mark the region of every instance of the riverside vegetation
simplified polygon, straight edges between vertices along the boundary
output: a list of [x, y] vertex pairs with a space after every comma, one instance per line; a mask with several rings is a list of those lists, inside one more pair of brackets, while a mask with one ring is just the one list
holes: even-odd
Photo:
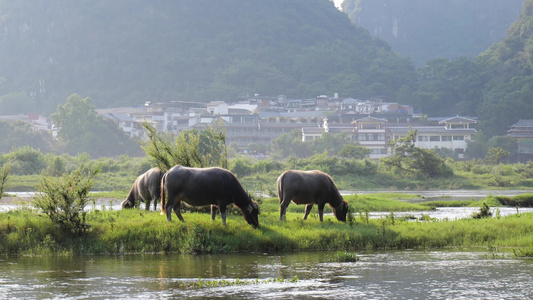
[[[433, 203], [413, 204], [398, 200], [420, 196], [389, 193], [345, 196], [351, 209], [346, 223], [338, 222], [328, 215], [321, 224], [314, 210], [307, 221], [300, 220], [305, 206], [289, 205], [285, 221], [279, 221], [279, 200], [274, 196], [276, 177], [287, 169], [318, 169], [331, 175], [339, 189], [348, 190], [387, 189], [394, 190], [504, 188], [531, 188], [533, 184], [533, 163], [521, 164], [492, 164], [482, 160], [462, 162], [439, 158], [434, 151], [414, 148], [408, 138], [394, 145], [400, 155], [393, 155], [387, 160], [376, 161], [327, 155], [327, 151], [304, 158], [256, 160], [246, 157], [228, 158], [224, 133], [216, 128], [201, 132], [187, 132], [177, 137], [167, 136], [151, 131], [150, 140], [143, 146], [148, 156], [141, 158], [123, 156], [93, 160], [85, 153], [76, 157], [45, 155], [27, 146], [0, 157], [0, 163], [4, 166], [8, 163], [10, 175], [0, 183], [14, 190], [19, 189], [25, 191], [38, 189], [38, 196], [33, 199], [32, 205], [0, 214], [0, 255], [82, 254], [167, 253], [173, 252], [190, 253], [258, 252], [320, 250], [398, 249], [458, 246], [489, 246], [508, 247], [525, 256], [533, 252], [533, 214], [521, 213], [508, 217], [494, 216], [458, 220], [404, 219], [394, 216], [395, 211], [423, 211], [443, 205], [442, 201]], [[192, 208], [184, 216], [186, 222], [168, 222], [159, 212], [134, 210], [113, 210], [112, 207], [97, 207], [95, 197], [111, 198], [110, 204], [124, 200], [136, 177], [154, 164], [165, 170], [176, 164], [201, 167], [210, 166], [224, 166], [234, 173], [246, 189], [265, 195], [255, 199], [260, 205], [259, 229], [243, 225], [242, 217], [234, 211], [229, 213], [227, 226], [210, 220], [210, 215]], [[519, 206], [533, 206], [533, 195], [524, 195], [519, 197], [505, 198], [490, 197], [482, 201], [453, 201], [453, 205], [492, 206], [506, 205]], [[370, 219], [367, 214], [371, 211], [391, 212], [388, 217]], [[113, 193], [88, 194], [93, 190], [108, 191]], [[92, 202], [93, 206], [89, 211], [83, 209]], [[424, 164], [417, 163], [417, 159], [423, 159]], [[431, 169], [421, 169], [422, 165]]]
[[[325, 222], [320, 223], [316, 213], [312, 214], [306, 222], [300, 219], [304, 208], [296, 205], [289, 206], [286, 221], [279, 221], [278, 199], [274, 198], [261, 199], [260, 226], [257, 230], [243, 224], [242, 218], [235, 209], [228, 217], [227, 226], [210, 220], [210, 215], [202, 212], [186, 212], [184, 222], [168, 222], [158, 211], [130, 210], [113, 210], [107, 207], [94, 207], [86, 216], [86, 221], [90, 228], [83, 234], [68, 234], [48, 218], [28, 207], [0, 214], [0, 253], [4, 255], [93, 254], [166, 253], [176, 252], [189, 253], [268, 252], [314, 250], [340, 250], [349, 251], [369, 249], [396, 249], [487, 246], [507, 247], [527, 257], [533, 249], [533, 213], [522, 213], [506, 217], [452, 220], [412, 220], [396, 217], [392, 213], [387, 217], [376, 219], [368, 219], [369, 206], [363, 203], [386, 202], [390, 211], [411, 210], [428, 210], [427, 206], [391, 199], [390, 194], [352, 195], [344, 197], [353, 209], [346, 223], [337, 222], [332, 216], [325, 216]], [[479, 206], [479, 202], [469, 204]]]

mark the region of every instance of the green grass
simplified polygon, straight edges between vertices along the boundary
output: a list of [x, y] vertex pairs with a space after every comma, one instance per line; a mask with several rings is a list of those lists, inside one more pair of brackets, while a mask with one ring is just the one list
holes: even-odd
[[356, 253], [353, 252], [339, 251], [336, 254], [336, 260], [339, 262], [355, 262], [359, 261], [359, 259], [356, 254]]
[[227, 226], [223, 226], [219, 217], [213, 222], [207, 213], [184, 213], [185, 222], [180, 222], [174, 217], [172, 222], [167, 222], [165, 217], [156, 212], [148, 212], [139, 210], [95, 211], [88, 214], [88, 223], [92, 225], [90, 231], [82, 236], [74, 236], [65, 234], [52, 224], [48, 218], [27, 209], [22, 209], [0, 214], [0, 255], [90, 254], [165, 253], [177, 252], [186, 253], [272, 252], [311, 250], [340, 250], [432, 248], [462, 246], [478, 246], [497, 245], [501, 247], [526, 248], [533, 244], [533, 214], [529, 213], [499, 218], [457, 220], [453, 221], [434, 221], [428, 222], [382, 219], [370, 219], [368, 223], [360, 217], [355, 217], [352, 222], [343, 223], [336, 221], [331, 215], [325, 216], [325, 222], [319, 222], [317, 214], [312, 214], [307, 221], [301, 220], [301, 213], [288, 212], [286, 221], [279, 221], [277, 212], [263, 212], [260, 216], [260, 229], [254, 229], [246, 223], [240, 215], [233, 214], [228, 216]]
[[[530, 254], [533, 243], [533, 212], [504, 217], [456, 220], [408, 220], [393, 217], [393, 211], [412, 210], [428, 210], [424, 205], [407, 203], [397, 199], [416, 198], [416, 195], [383, 193], [379, 194], [352, 195], [343, 197], [351, 204], [353, 214], [346, 223], [339, 222], [332, 216], [329, 208], [325, 208], [324, 222], [319, 222], [317, 208], [314, 208], [306, 221], [302, 221], [304, 205], [290, 204], [284, 221], [279, 221], [279, 200], [275, 198], [260, 199], [259, 229], [254, 229], [244, 221], [237, 209], [230, 209], [226, 226], [222, 225], [219, 215], [213, 223], [208, 213], [183, 211], [185, 222], [179, 222], [174, 214], [171, 223], [158, 212], [134, 209], [124, 210], [95, 209], [87, 214], [87, 222], [92, 226], [86, 234], [79, 236], [64, 233], [45, 216], [26, 207], [0, 214], [0, 255], [22, 255], [164, 253], [178, 252], [183, 253], [277, 252], [283, 251], [324, 250], [350, 251], [366, 249], [396, 249], [485, 246], [509, 247], [526, 257]], [[366, 219], [364, 211], [390, 211], [392, 216], [378, 219]], [[482, 201], [496, 201], [488, 198]]]
[[480, 207], [484, 201], [490, 206], [493, 207], [499, 207], [504, 206], [500, 202], [496, 197], [486, 197], [488, 198], [477, 200], [472, 199], [468, 200], [442, 200], [422, 202], [418, 204], [429, 208], [440, 207]]
[[[416, 195], [393, 193], [372, 193], [374, 194], [351, 195], [347, 195], [343, 196], [344, 200], [348, 201], [351, 212], [378, 211], [386, 212], [393, 211], [426, 211], [431, 209], [423, 205], [410, 203], [398, 200], [401, 199], [417, 199], [420, 197]], [[260, 213], [266, 213], [279, 214], [279, 199], [276, 197], [272, 197], [268, 198], [260, 199]], [[297, 205], [291, 202], [288, 207], [287, 211], [300, 214], [303, 217], [305, 209], [305, 205]], [[331, 210], [327, 204], [323, 213], [331, 213]], [[318, 214], [318, 209], [316, 205], [313, 208], [311, 213]]]
[[352, 195], [344, 196], [344, 199], [349, 202], [352, 211], [356, 212], [373, 211], [393, 211], [397, 212], [406, 211], [427, 211], [428, 207], [422, 205], [400, 201], [400, 199], [406, 200], [419, 198], [419, 196], [406, 194], [392, 193], [376, 193], [374, 194]]

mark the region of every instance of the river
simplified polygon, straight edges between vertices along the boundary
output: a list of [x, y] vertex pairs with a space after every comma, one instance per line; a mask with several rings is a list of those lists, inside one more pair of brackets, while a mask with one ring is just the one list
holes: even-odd
[[[397, 193], [412, 194], [419, 195], [421, 199], [413, 199], [405, 200], [413, 203], [432, 200], [477, 199], [483, 199], [490, 195], [508, 196], [510, 197], [527, 193], [533, 193], [533, 190], [438, 190], [436, 191], [341, 191], [342, 195], [359, 194], [386, 193], [392, 192]], [[473, 207], [442, 207], [435, 210], [428, 211], [404, 212], [394, 212], [395, 217], [407, 217], [421, 218], [426, 216], [430, 218], [441, 220], [445, 219], [452, 220], [470, 217], [474, 212], [479, 211], [479, 208]], [[91, 204], [87, 209], [96, 208], [102, 208], [116, 210], [121, 209], [120, 201], [113, 201], [109, 200], [98, 200]], [[497, 209], [502, 217], [516, 213], [533, 212], [533, 208], [521, 208], [501, 207]], [[12, 203], [3, 203], [0, 199], [0, 212], [5, 212], [20, 207], [20, 204]], [[377, 218], [390, 215], [390, 212], [370, 212], [369, 218]], [[17, 197], [30, 197], [35, 194], [31, 192], [8, 192]], [[496, 213], [496, 208], [492, 208], [493, 215]]]
[[[533, 260], [515, 258], [510, 254], [504, 254], [487, 250], [463, 251], [455, 249], [423, 251], [413, 250], [358, 253], [359, 262], [336, 262], [336, 252], [312, 252], [273, 254], [259, 254], [187, 255], [180, 254], [160, 255], [149, 255], [49, 257], [0, 258], [0, 299], [212, 299], [435, 299], [533, 299]], [[253, 281], [259, 279], [258, 283], [250, 284], [196, 288], [183, 286], [183, 282], [195, 282], [201, 280]], [[265, 279], [282, 278], [291, 279], [296, 275], [298, 281], [272, 282]]]

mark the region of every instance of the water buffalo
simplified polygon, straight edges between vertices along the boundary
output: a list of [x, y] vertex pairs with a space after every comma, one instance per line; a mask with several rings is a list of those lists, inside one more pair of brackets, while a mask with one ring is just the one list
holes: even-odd
[[128, 208], [137, 207], [142, 202], [146, 203], [145, 209], [149, 211], [150, 202], [153, 201], [154, 210], [156, 210], [158, 200], [159, 200], [161, 192], [161, 179], [164, 173], [158, 168], [153, 168], [138, 177], [135, 181], [126, 199], [122, 203], [122, 208]]
[[[245, 220], [251, 225], [256, 228], [259, 226], [258, 219], [259, 210], [258, 206], [251, 198], [241, 185], [235, 176], [227, 170], [215, 167], [209, 168], [192, 168], [180, 166], [175, 166], [163, 175], [161, 186], [161, 214], [166, 214], [168, 221], [171, 221], [171, 212], [173, 209], [179, 220], [184, 221], [180, 211], [180, 205], [181, 201], [193, 206], [202, 206], [211, 205], [211, 219], [215, 220], [216, 210], [217, 206], [220, 211], [223, 224], [226, 225], [226, 206], [232, 203], [240, 209]], [[165, 190], [168, 194], [168, 201], [165, 205]]]
[[328, 203], [332, 209], [334, 214], [339, 221], [345, 222], [348, 209], [348, 203], [344, 201], [332, 179], [329, 175], [320, 171], [306, 171], [288, 170], [279, 176], [277, 183], [278, 194], [280, 201], [280, 220], [283, 220], [287, 208], [291, 201], [297, 204], [306, 204], [305, 213], [303, 219], [306, 220], [315, 202], [318, 206], [319, 217], [321, 222], [323, 221], [323, 213], [325, 204]]

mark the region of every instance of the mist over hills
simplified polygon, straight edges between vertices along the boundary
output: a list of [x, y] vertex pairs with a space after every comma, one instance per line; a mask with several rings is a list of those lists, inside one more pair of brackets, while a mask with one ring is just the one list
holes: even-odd
[[410, 56], [416, 65], [420, 66], [430, 59], [439, 58], [456, 59], [464, 56], [472, 58], [478, 55], [494, 44], [505, 38], [507, 29], [517, 20], [522, 8], [523, 0], [378, 0], [345, 0], [342, 5], [343, 10], [355, 24], [368, 30], [370, 34], [388, 42], [392, 48], [403, 56]]
[[169, 101], [173, 100], [202, 101], [229, 99], [248, 94], [285, 95], [292, 97], [314, 97], [318, 95], [338, 93], [345, 96], [366, 97], [377, 95], [395, 96], [402, 86], [415, 86], [416, 72], [410, 60], [396, 55], [387, 43], [373, 38], [364, 30], [357, 27], [328, 0], [285, 0], [253, 1], [223, 0], [214, 1], [198, 0], [115, 0], [81, 0], [77, 1], [59, 0], [15, 1], [0, 0], [0, 95], [0, 110], [5, 114], [36, 110], [42, 113], [50, 113], [71, 94], [77, 93], [84, 97], [91, 97], [96, 107], [107, 107], [139, 104], [145, 101]]
[[[532, 36], [533, 0], [525, 0], [519, 19], [509, 29], [505, 38], [474, 58], [434, 58], [416, 70], [410, 58], [401, 56], [386, 42], [372, 37], [367, 31], [355, 25], [328, 0], [255, 1], [221, 0], [156, 0], [77, 1], [57, 0], [13, 1], [0, 0], [0, 114], [36, 112], [49, 115], [73, 93], [92, 98], [98, 108], [141, 104], [147, 101], [198, 101], [229, 100], [256, 93], [273, 96], [283, 94], [291, 98], [309, 98], [337, 93], [342, 97], [366, 98], [379, 95], [394, 98], [397, 102], [418, 106], [429, 116], [470, 116], [479, 118], [478, 127], [488, 136], [501, 135], [520, 118], [529, 118], [533, 115]], [[448, 0], [454, 3], [452, 11], [461, 11], [459, 3], [471, 2]], [[428, 22], [421, 19], [419, 27], [430, 26]], [[420, 10], [428, 7], [422, 4], [416, 8]], [[402, 1], [404, 11], [410, 8]]]

